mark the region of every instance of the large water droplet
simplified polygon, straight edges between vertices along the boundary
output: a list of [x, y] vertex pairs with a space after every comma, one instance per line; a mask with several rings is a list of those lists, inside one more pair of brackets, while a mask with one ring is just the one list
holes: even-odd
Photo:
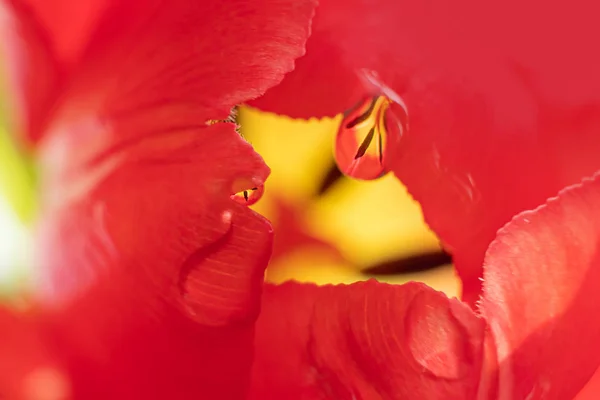
[[262, 184], [250, 189], [243, 190], [232, 195], [231, 194], [231, 199], [243, 205], [250, 206], [254, 204], [259, 201], [262, 196], [264, 192], [264, 185]]
[[402, 131], [398, 129], [399, 123], [390, 108], [392, 102], [385, 96], [376, 96], [371, 98], [367, 98], [346, 113], [341, 123], [336, 137], [335, 150], [335, 158], [339, 168], [344, 174], [357, 179], [370, 180], [381, 177], [387, 172], [386, 163], [388, 144], [390, 140], [398, 140], [390, 135], [401, 135]]

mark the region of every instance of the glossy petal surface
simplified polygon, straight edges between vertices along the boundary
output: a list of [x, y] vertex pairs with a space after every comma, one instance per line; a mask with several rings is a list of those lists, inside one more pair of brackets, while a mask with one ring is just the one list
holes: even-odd
[[484, 293], [480, 308], [489, 323], [496, 344], [499, 365], [499, 399], [527, 398], [560, 399], [574, 398], [590, 378], [600, 363], [600, 348], [597, 341], [600, 336], [600, 320], [596, 319], [600, 279], [600, 179], [598, 175], [593, 179], [569, 188], [537, 210], [520, 214], [501, 230], [487, 252], [484, 279]]
[[[595, 19], [599, 6], [591, 0], [545, 2], [538, 0], [523, 1], [512, 0], [492, 3], [463, 0], [450, 3], [436, 0], [430, 1], [357, 0], [349, 1], [329, 0], [318, 9], [328, 17], [319, 17], [315, 25], [321, 22], [329, 40], [337, 45], [342, 54], [341, 77], [348, 73], [343, 66], [355, 71], [375, 71], [381, 81], [402, 97], [408, 109], [409, 129], [390, 158], [390, 167], [423, 207], [426, 220], [455, 257], [455, 264], [464, 282], [465, 298], [473, 303], [478, 297], [483, 256], [496, 231], [516, 213], [536, 207], [562, 188], [590, 175], [600, 167], [597, 156], [600, 148], [597, 132], [600, 126], [600, 80], [596, 71], [600, 68], [600, 57], [591, 50], [600, 31]], [[294, 96], [298, 103], [311, 102], [313, 96], [297, 89]], [[331, 96], [330, 104], [337, 103], [336, 96]], [[324, 62], [318, 67], [325, 68], [331, 64]]]
[[257, 348], [251, 392], [252, 399], [400, 399], [407, 398], [436, 399], [442, 398], [453, 399], [474, 398], [477, 392], [483, 354], [483, 321], [477, 318], [469, 308], [455, 299], [450, 300], [422, 284], [412, 283], [401, 286], [394, 286], [368, 281], [346, 286], [331, 286], [319, 287], [309, 284], [287, 283], [280, 286], [266, 285], [263, 300], [263, 308], [257, 324]]

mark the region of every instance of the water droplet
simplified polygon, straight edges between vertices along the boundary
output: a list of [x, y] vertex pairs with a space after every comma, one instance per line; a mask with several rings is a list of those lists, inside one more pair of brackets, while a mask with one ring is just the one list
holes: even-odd
[[[367, 93], [373, 96], [385, 96], [390, 102], [390, 106], [388, 110], [385, 114], [386, 124], [388, 131], [388, 136], [393, 140], [399, 140], [402, 135], [409, 129], [409, 119], [408, 108], [402, 97], [395, 91], [384, 83], [377, 72], [369, 69], [360, 69], [355, 72], [363, 85]], [[390, 130], [398, 131], [393, 137]]]
[[243, 205], [250, 206], [254, 204], [259, 201], [262, 196], [264, 192], [264, 185], [261, 184], [256, 187], [249, 189], [243, 190], [236, 193], [231, 196], [231, 199]]
[[361, 81], [367, 92], [373, 95], [381, 95], [387, 97], [391, 101], [399, 105], [403, 109], [405, 114], [408, 114], [408, 109], [401, 96], [388, 86], [384, 84], [376, 71], [365, 69], [361, 69], [355, 72]]
[[396, 117], [390, 107], [392, 103], [388, 97], [381, 95], [365, 99], [354, 108], [345, 113], [337, 134], [335, 146], [335, 158], [339, 168], [345, 174], [356, 179], [369, 180], [376, 179], [387, 173], [386, 162], [389, 140], [397, 141], [396, 136], [403, 134], [402, 125]]

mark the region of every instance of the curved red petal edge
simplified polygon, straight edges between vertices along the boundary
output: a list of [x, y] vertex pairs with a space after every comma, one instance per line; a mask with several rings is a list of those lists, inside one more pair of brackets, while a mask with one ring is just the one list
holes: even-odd
[[251, 399], [310, 399], [446, 398], [451, 399], [474, 398], [478, 389], [483, 357], [483, 336], [484, 322], [476, 317], [469, 307], [417, 283], [395, 286], [369, 281], [348, 285], [318, 287], [314, 285], [289, 282], [279, 286], [266, 285], [263, 296], [262, 311], [257, 323], [255, 360], [250, 395]]
[[[154, 1], [143, 3], [98, 1], [72, 11], [77, 18], [74, 29], [82, 35], [73, 38], [57, 28], [65, 16], [47, 3], [30, 0], [34, 7], [30, 13], [19, 13], [20, 8], [26, 8], [22, 2], [14, 0], [15, 7], [7, 7], [7, 12], [16, 22], [16, 30], [33, 25], [37, 33], [17, 42], [18, 36], [12, 35], [9, 44], [20, 52], [39, 54], [35, 51], [43, 42], [56, 59], [63, 68], [59, 90], [53, 91], [49, 101], [45, 95], [41, 106], [37, 97], [28, 97], [26, 109], [42, 109], [47, 115], [25, 114], [34, 121], [26, 121], [38, 127], [35, 132], [28, 132], [32, 140], [38, 140], [54, 129], [54, 120], [84, 114], [92, 107], [98, 116], [129, 117], [133, 114], [158, 115], [175, 114], [170, 116], [175, 119], [181, 108], [195, 109], [197, 121], [225, 119], [233, 106], [263, 94], [268, 88], [280, 82], [286, 72], [292, 70], [294, 59], [302, 55], [316, 1], [268, 0], [222, 2], [216, 1], [198, 3], [190, 0]], [[39, 56], [26, 61], [27, 75], [24, 82], [18, 81], [17, 95], [35, 84]], [[20, 66], [21, 61], [10, 57], [6, 62]], [[55, 77], [43, 75], [47, 82], [57, 84]]]
[[312, 30], [306, 46], [306, 54], [296, 60], [294, 70], [288, 73], [280, 84], [271, 88], [262, 96], [247, 103], [261, 110], [296, 118], [308, 119], [314, 117], [332, 117], [345, 111], [356, 104], [364, 95], [364, 89], [356, 74], [343, 60], [342, 54], [336, 43], [332, 41], [329, 35], [331, 13], [336, 11], [330, 7], [331, 2], [325, 1], [320, 3], [313, 21]]
[[600, 397], [600, 370], [597, 369], [595, 373], [590, 380], [583, 389], [579, 392], [575, 398], [575, 400], [594, 400]]
[[[387, 0], [327, 0], [317, 10], [314, 32], [325, 31], [327, 43], [334, 43], [340, 62], [319, 64], [321, 75], [334, 74], [324, 70], [331, 67], [345, 77], [348, 70], [375, 71], [382, 81], [402, 98], [408, 109], [409, 130], [390, 152], [389, 167], [421, 204], [427, 222], [453, 254], [456, 267], [463, 281], [464, 299], [472, 303], [479, 297], [482, 259], [497, 230], [519, 212], [536, 207], [564, 187], [575, 183], [600, 168], [597, 156], [600, 150], [597, 132], [600, 127], [600, 80], [596, 71], [600, 68], [600, 58], [589, 52], [600, 29], [593, 16], [597, 7], [593, 0], [576, 0], [567, 7], [560, 1], [550, 5], [541, 0], [527, 1], [510, 0], [492, 4], [468, 0], [460, 0], [450, 5], [442, 1], [418, 2]], [[310, 86], [311, 79], [304, 79], [303, 84]]]
[[274, 237], [273, 253], [270, 262], [269, 269], [273, 268], [279, 258], [283, 259], [292, 251], [304, 247], [309, 247], [325, 254], [333, 260], [344, 262], [345, 260], [339, 249], [331, 244], [310, 234], [302, 222], [304, 204], [299, 201], [298, 204], [292, 204], [276, 195], [270, 194], [270, 198], [273, 203], [270, 220], [274, 226], [274, 230], [277, 234]]
[[[305, 398], [367, 399], [384, 398], [540, 398], [559, 399], [572, 398], [584, 387], [600, 363], [600, 348], [596, 343], [600, 333], [600, 322], [595, 317], [600, 281], [600, 218], [600, 174], [564, 190], [536, 210], [521, 213], [499, 231], [486, 256], [483, 294], [479, 306], [481, 319], [468, 306], [418, 283], [395, 286], [369, 281], [346, 286], [319, 286], [293, 283], [277, 286], [267, 285], [263, 297], [263, 309], [257, 323], [255, 361], [250, 395], [254, 399]], [[583, 395], [594, 393], [591, 385]]]
[[[119, 257], [143, 258], [155, 252], [157, 259], [152, 261], [164, 262], [170, 257], [179, 257], [212, 243], [226, 234], [231, 224], [231, 194], [264, 183], [270, 171], [262, 159], [236, 131], [233, 124], [219, 123], [205, 127], [169, 128], [166, 134], [154, 136], [113, 149], [95, 158], [86, 157], [85, 148], [79, 150], [70, 132], [54, 136], [55, 141], [47, 143], [43, 150], [42, 203], [36, 276], [41, 277], [40, 295], [50, 301], [55, 295], [68, 297], [86, 281], [86, 276], [105, 273], [106, 268], [118, 270], [111, 262], [94, 266], [98, 258], [108, 261]], [[123, 123], [114, 125], [118, 132], [133, 134], [138, 129], [145, 133], [145, 125]], [[75, 125], [66, 127], [82, 134], [86, 132]], [[104, 131], [91, 131], [99, 138], [107, 136]]]
[[597, 341], [600, 336], [600, 320], [595, 317], [600, 289], [600, 174], [568, 188], [536, 210], [521, 213], [501, 230], [487, 252], [485, 264], [483, 295], [479, 308], [489, 324], [496, 345], [499, 365], [499, 398], [537, 398], [560, 399], [574, 398], [593, 374], [600, 363], [600, 348]]
[[[472, 303], [479, 296], [482, 259], [489, 244], [494, 238], [497, 230], [515, 214], [536, 207], [561, 189], [593, 173], [600, 165], [594, 155], [600, 150], [600, 143], [595, 134], [600, 122], [594, 109], [547, 106], [538, 101], [536, 105], [509, 91], [512, 81], [508, 78], [503, 84], [507, 93], [494, 93], [492, 87], [486, 95], [490, 101], [482, 101], [479, 95], [460, 94], [466, 90], [439, 82], [405, 96], [408, 105], [420, 103], [411, 116], [409, 132], [401, 139], [389, 166], [421, 205], [426, 221], [453, 255], [454, 263], [463, 282], [463, 299]], [[500, 122], [489, 112], [504, 114]], [[494, 82], [499, 85], [503, 80], [499, 73]]]
[[[484, 294], [479, 307], [483, 318], [478, 318], [466, 304], [450, 299], [418, 282], [395, 286], [370, 281], [348, 285], [320, 287], [290, 282], [279, 286], [266, 285], [255, 340], [256, 351], [249, 398], [265, 399], [292, 398], [385, 398], [414, 396], [426, 398], [571, 398], [578, 393], [600, 364], [600, 354], [596, 345], [600, 324], [594, 317], [599, 283], [598, 248], [600, 241], [600, 175], [566, 189], [538, 209], [518, 215], [498, 233], [486, 256]], [[66, 368], [76, 379], [72, 381], [75, 392], [92, 395], [145, 393], [146, 387], [131, 386], [157, 373], [154, 366], [174, 366], [173, 343], [188, 343], [179, 336], [190, 332], [179, 324], [190, 322], [188, 309], [169, 302], [138, 309], [128, 279], [123, 273], [119, 279], [99, 286], [71, 306], [67, 313], [45, 316], [43, 328], [54, 334], [51, 341], [63, 353], [60, 362], [51, 363], [59, 373]], [[223, 268], [222, 258], [232, 261], [227, 265], [232, 269], [243, 260], [264, 258], [259, 254], [240, 254], [241, 250], [255, 252], [256, 237], [267, 226], [250, 211], [233, 202], [242, 215], [255, 222], [255, 230], [247, 230], [248, 222], [242, 223], [230, 246], [221, 249], [229, 254], [195, 261], [199, 272], [214, 265]], [[192, 341], [197, 346], [214, 346], [228, 329], [252, 326], [253, 319], [237, 318], [236, 307], [225, 307], [225, 316], [194, 319], [193, 323], [210, 341]], [[44, 348], [24, 321], [0, 311], [2, 323], [11, 327], [1, 334], [29, 343], [32, 349]], [[219, 280], [198, 278], [194, 285], [200, 296], [199, 307], [218, 297], [212, 285], [205, 287], [201, 284]], [[177, 393], [176, 389], [157, 376], [147, 393]], [[118, 362], [114, 365], [100, 362], [108, 349]], [[241, 272], [215, 270], [216, 275], [234, 278]], [[89, 381], [89, 376], [105, 376], [102, 388]], [[113, 307], [94, 308], [93, 304], [111, 298]], [[96, 356], [95, 363], [80, 358], [82, 354]], [[103, 332], [100, 336], [81, 334], [88, 330]], [[201, 348], [193, 357], [206, 356], [206, 348]], [[162, 353], [160, 344], [168, 343], [167, 355]], [[123, 311], [135, 313], [136, 318], [125, 318]], [[101, 291], [114, 291], [120, 295], [107, 296]], [[174, 327], [177, 341], [172, 338], [169, 327]], [[166, 357], [166, 362], [156, 363], [156, 357]], [[263, 278], [254, 274], [258, 287]], [[149, 348], [159, 350], [148, 355]], [[149, 287], [146, 280], [139, 287]]]

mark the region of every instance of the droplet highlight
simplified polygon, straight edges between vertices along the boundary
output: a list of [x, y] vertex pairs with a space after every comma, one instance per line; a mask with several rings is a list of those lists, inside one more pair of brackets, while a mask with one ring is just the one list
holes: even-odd
[[374, 96], [379, 95], [387, 97], [390, 101], [403, 109], [404, 114], [408, 114], [407, 106], [401, 96], [383, 82], [377, 72], [369, 69], [358, 69], [356, 72], [359, 79], [362, 83], [366, 91]]
[[232, 195], [231, 194], [231, 199], [242, 205], [250, 206], [254, 204], [259, 201], [262, 196], [264, 192], [264, 185], [260, 185], [250, 189], [243, 190]]
[[[372, 180], [383, 176], [388, 172], [386, 165], [387, 152], [390, 140], [399, 140], [391, 135], [402, 135], [402, 130], [397, 125], [399, 120], [395, 118], [391, 109], [392, 102], [388, 97], [381, 95], [373, 97], [366, 98], [354, 108], [345, 113], [336, 137], [335, 150], [335, 160], [340, 170], [346, 175], [356, 179], [365, 180]], [[390, 125], [393, 120], [394, 126]]]

